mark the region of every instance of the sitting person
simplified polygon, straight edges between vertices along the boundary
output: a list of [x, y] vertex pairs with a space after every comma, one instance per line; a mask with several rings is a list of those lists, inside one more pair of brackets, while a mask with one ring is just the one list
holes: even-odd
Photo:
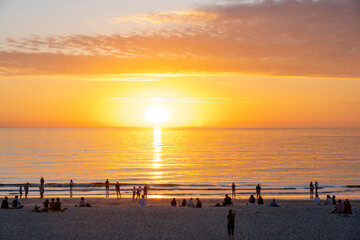
[[258, 199], [258, 205], [264, 204], [263, 197], [262, 199], [261, 194]]
[[336, 205], [336, 199], [334, 194], [332, 197], [332, 201], [333, 205]]
[[53, 198], [51, 198], [50, 207], [50, 209], [53, 209], [55, 204], [55, 199]]
[[15, 209], [19, 209], [23, 208], [23, 204], [22, 206], [20, 199], [19, 200], [18, 196], [15, 196], [15, 198], [12, 202], [12, 207]]
[[183, 199], [182, 202], [181, 206], [184, 207], [188, 204], [187, 203], [186, 199]]
[[327, 195], [326, 202], [325, 200], [325, 205], [333, 205], [332, 199], [331, 199], [330, 195]]
[[2, 202], [1, 209], [9, 209], [9, 205], [8, 198], [6, 195], [4, 199]]
[[346, 199], [344, 203], [344, 213], [347, 214], [352, 214], [351, 204], [350, 203], [348, 199]]
[[86, 207], [86, 203], [85, 202], [84, 197], [81, 197], [81, 198], [78, 204], [78, 207]]
[[51, 210], [57, 211], [61, 211], [61, 203], [59, 198], [56, 198], [56, 201], [54, 205], [53, 204], [53, 209]]
[[314, 204], [316, 205], [320, 205], [320, 199], [316, 193], [316, 197], [314, 199]]
[[273, 201], [268, 205], [271, 207], [278, 207], [278, 205], [275, 200], [274, 198]]
[[202, 203], [199, 199], [198, 197], [196, 200], [196, 208], [202, 208], [203, 204]]
[[187, 202], [186, 207], [192, 207], [193, 208], [194, 207], [193, 198], [190, 198]]
[[[177, 203], [176, 204], [176, 199], [174, 197], [173, 200], [171, 202], [171, 206], [172, 206], [176, 207]], [[186, 204], [185, 203], [185, 205], [186, 205]]]
[[[50, 203], [48, 199], [46, 199], [43, 203], [44, 206], [43, 211], [46, 212], [50, 209], [49, 208]], [[38, 205], [34, 206], [36, 207]], [[35, 211], [35, 207], [34, 209]]]
[[143, 194], [142, 197], [139, 201], [140, 208], [141, 207], [145, 207], [146, 205], [146, 200]]
[[335, 206], [334, 210], [333, 210], [329, 213], [335, 213], [342, 214], [344, 211], [344, 205], [341, 200], [342, 199], [339, 199], [337, 204]]
[[253, 196], [255, 195], [251, 195], [248, 202], [248, 205], [255, 205], [256, 201], [255, 197]]
[[224, 203], [223, 201], [223, 206], [230, 205], [234, 204], [232, 202], [231, 196], [230, 198], [228, 195], [228, 194], [225, 194]]

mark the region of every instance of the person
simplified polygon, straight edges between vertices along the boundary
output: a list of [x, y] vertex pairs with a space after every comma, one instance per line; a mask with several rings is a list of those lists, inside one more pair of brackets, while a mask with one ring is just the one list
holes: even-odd
[[224, 203], [223, 201], [223, 206], [230, 205], [232, 205], [233, 204], [231, 198], [227, 195], [229, 194], [225, 194]]
[[261, 194], [258, 199], [258, 205], [264, 204], [263, 197], [262, 199]]
[[12, 202], [12, 206], [14, 209], [18, 209], [23, 208], [23, 204], [22, 206], [20, 199], [19, 200], [18, 196], [15, 196], [15, 198]]
[[41, 185], [39, 188], [40, 194], [40, 198], [43, 198], [44, 196], [44, 185]]
[[8, 198], [6, 195], [4, 199], [2, 202], [1, 209], [9, 209], [9, 205]]
[[74, 184], [72, 179], [71, 179], [69, 184], [70, 188], [70, 198], [72, 198], [73, 192], [73, 186]]
[[315, 182], [315, 194], [318, 195], [318, 189], [319, 187], [318, 182]]
[[150, 187], [147, 183], [144, 187], [144, 191], [143, 189], [145, 197], [146, 199], [147, 197], [148, 191]]
[[190, 198], [189, 202], [188, 200], [186, 206], [187, 207], [192, 207], [193, 208], [194, 207], [193, 198]]
[[249, 198], [247, 206], [248, 205], [255, 205], [256, 201], [255, 197], [253, 196], [255, 195], [251, 195]]
[[27, 182], [24, 187], [25, 194], [25, 198], [27, 199], [29, 188], [29, 183]]
[[136, 191], [135, 185], [132, 190], [133, 201], [135, 201], [135, 197]]
[[106, 193], [106, 197], [109, 197], [109, 184], [110, 186], [108, 178], [105, 182]]
[[196, 208], [202, 208], [203, 204], [202, 203], [199, 199], [200, 198], [196, 198]]
[[336, 205], [336, 198], [334, 194], [332, 197], [332, 205]]
[[177, 203], [176, 204], [176, 199], [174, 197], [171, 202], [171, 206], [172, 206], [176, 207]]
[[44, 178], [42, 176], [40, 180], [40, 185], [43, 186], [44, 184]]
[[79, 202], [78, 207], [86, 207], [86, 203], [85, 202], [84, 197], [81, 197], [80, 201]]
[[53, 198], [51, 198], [50, 207], [50, 209], [53, 209], [55, 204], [55, 199]]
[[314, 198], [313, 197], [313, 194], [314, 186], [312, 182], [311, 181], [309, 185], [310, 193], [310, 199]]
[[329, 213], [336, 213], [340, 214], [344, 213], [344, 204], [343, 204], [341, 199], [340, 198], [335, 206], [334, 210], [333, 210]]
[[325, 205], [333, 205], [332, 199], [331, 199], [330, 195], [327, 195], [326, 202], [325, 200]]
[[278, 207], [278, 205], [275, 200], [274, 198], [273, 201], [268, 205], [271, 207]]
[[186, 199], [183, 199], [182, 202], [181, 206], [184, 207], [188, 204], [187, 203]]
[[316, 197], [314, 199], [314, 204], [316, 205], [320, 205], [320, 199], [316, 193]]
[[136, 199], [140, 199], [141, 191], [141, 189], [142, 191], [141, 186], [139, 186], [136, 193], [137, 194]]
[[46, 199], [43, 203], [44, 206], [43, 211], [46, 212], [50, 209], [49, 208], [50, 203], [48, 199]]
[[22, 190], [23, 186], [21, 185], [20, 184], [19, 191], [20, 198], [22, 198]]
[[33, 212], [42, 212], [44, 211], [40, 210], [40, 206], [36, 205], [35, 205], [32, 211]]
[[352, 214], [351, 204], [350, 203], [348, 199], [346, 199], [344, 203], [344, 213], [347, 214]]
[[227, 216], [228, 221], [227, 226], [228, 233], [229, 239], [234, 239], [234, 228], [235, 218], [236, 212], [232, 210], [229, 210]]
[[256, 186], [256, 191], [257, 197], [259, 197], [261, 193], [261, 188], [259, 184]]
[[117, 198], [119, 198], [119, 195], [121, 200], [121, 195], [120, 188], [121, 184], [117, 181], [116, 186], [115, 184], [116, 195], [117, 193]]
[[54, 205], [53, 210], [57, 211], [61, 211], [61, 203], [59, 198], [56, 198], [56, 201]]
[[139, 201], [140, 208], [141, 207], [145, 207], [146, 205], [146, 200], [143, 194], [142, 197]]
[[235, 193], [235, 189], [236, 187], [233, 181], [232, 186], [232, 198], [235, 198], [236, 197]]

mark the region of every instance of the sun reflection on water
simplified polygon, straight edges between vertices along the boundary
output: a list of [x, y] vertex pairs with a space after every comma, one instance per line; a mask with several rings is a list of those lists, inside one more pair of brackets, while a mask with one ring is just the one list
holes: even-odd
[[155, 180], [157, 181], [155, 182], [164, 182], [162, 181], [161, 181], [163, 172], [161, 170], [162, 166], [163, 168], [162, 151], [162, 132], [160, 127], [154, 127], [153, 134], [153, 151], [152, 168], [157, 171], [152, 173], [153, 175], [151, 178]]

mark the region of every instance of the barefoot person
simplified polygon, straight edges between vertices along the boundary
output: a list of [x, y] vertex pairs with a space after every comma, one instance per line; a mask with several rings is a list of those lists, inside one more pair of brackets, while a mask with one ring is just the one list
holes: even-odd
[[108, 178], [105, 182], [106, 193], [106, 197], [109, 197], [109, 182]]
[[236, 196], [235, 192], [236, 186], [233, 181], [232, 186], [232, 198], [235, 198]]
[[120, 188], [121, 184], [117, 181], [116, 186], [115, 184], [116, 195], [117, 193], [117, 198], [119, 198], [119, 195], [121, 200], [121, 195]]
[[228, 221], [227, 226], [228, 233], [229, 239], [229, 240], [233, 240], [234, 238], [234, 225], [236, 212], [232, 210], [229, 210], [227, 216]]
[[312, 182], [311, 181], [309, 185], [310, 193], [310, 199], [314, 198], [313, 197], [313, 194], [314, 186]]
[[27, 182], [24, 187], [25, 194], [25, 198], [27, 198], [29, 190], [29, 183]]
[[261, 194], [261, 188], [259, 184], [256, 186], [256, 192], [258, 198]]

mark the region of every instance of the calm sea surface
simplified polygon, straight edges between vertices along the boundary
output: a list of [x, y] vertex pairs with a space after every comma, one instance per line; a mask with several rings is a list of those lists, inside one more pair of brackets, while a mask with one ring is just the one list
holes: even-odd
[[71, 178], [75, 184], [73, 191], [74, 197], [83, 196], [104, 196], [104, 181], [108, 178], [111, 183], [122, 182], [122, 194], [129, 195], [132, 187], [150, 183], [150, 197], [222, 197], [226, 193], [231, 193], [230, 184], [235, 181], [239, 198], [246, 198], [255, 192], [255, 185], [260, 182], [264, 197], [275, 197], [287, 199], [294, 198], [309, 199], [308, 186], [310, 181], [319, 181], [321, 198], [328, 194], [335, 195], [342, 198], [360, 199], [360, 128], [326, 129], [254, 129], [176, 128], [172, 129], [150, 128], [0, 128], [0, 196], [18, 194], [19, 185], [30, 182], [30, 196], [39, 196], [38, 186], [40, 177], [45, 177], [45, 196], [69, 196], [68, 184]]

